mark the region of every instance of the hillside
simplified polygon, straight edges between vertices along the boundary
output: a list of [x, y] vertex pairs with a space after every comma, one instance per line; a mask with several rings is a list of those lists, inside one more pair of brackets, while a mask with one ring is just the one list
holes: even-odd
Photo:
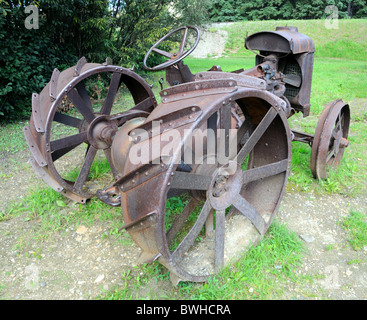
[[247, 21], [231, 23], [215, 24], [215, 27], [209, 28], [209, 32], [215, 32], [219, 29], [227, 31], [228, 35], [225, 50], [226, 54], [232, 56], [248, 56], [253, 54], [244, 48], [244, 39], [247, 33], [250, 34], [260, 31], [267, 30], [275, 30], [276, 26], [297, 26], [300, 32], [305, 34], [312, 38], [315, 44], [316, 50], [315, 57], [326, 57], [345, 58], [355, 60], [367, 60], [367, 19], [349, 19], [345, 20], [339, 19], [337, 24], [338, 29], [327, 29], [328, 20], [304, 20], [298, 21], [294, 20], [278, 21]]

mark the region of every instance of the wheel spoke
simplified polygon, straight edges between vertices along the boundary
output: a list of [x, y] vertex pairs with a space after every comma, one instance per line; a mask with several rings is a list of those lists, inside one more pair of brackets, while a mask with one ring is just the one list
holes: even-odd
[[51, 155], [53, 161], [55, 161], [57, 160], [72, 150], [79, 145], [73, 145], [68, 147], [67, 147], [57, 150], [53, 151]]
[[78, 128], [79, 128], [82, 122], [83, 121], [79, 119], [59, 112], [56, 112], [54, 116], [54, 121], [58, 122], [59, 123], [64, 124], [71, 127]]
[[337, 130], [340, 131], [342, 130], [342, 124], [344, 115], [343, 115], [341, 111], [340, 111], [338, 115], [338, 116], [335, 127], [339, 129]]
[[217, 211], [216, 212], [216, 220], [215, 241], [215, 269], [217, 273], [223, 266], [224, 264], [224, 252], [225, 230], [225, 211], [223, 210], [219, 210]]
[[93, 121], [95, 117], [93, 113], [88, 106], [84, 101], [78, 92], [75, 88], [74, 88], [70, 90], [67, 96], [69, 97], [72, 102], [83, 116], [86, 120], [89, 123]]
[[84, 84], [84, 82], [81, 82], [77, 84], [76, 87], [79, 94], [83, 100], [85, 104], [93, 114], [93, 109], [89, 95]]
[[97, 151], [96, 147], [90, 146], [87, 153], [80, 171], [77, 179], [74, 185], [74, 189], [80, 192], [82, 188], [88, 177], [89, 173], [91, 167], [97, 152]]
[[332, 137], [333, 139], [337, 139], [337, 138], [339, 131], [339, 129], [338, 131], [336, 127], [335, 127], [332, 132]]
[[135, 110], [137, 109], [143, 111], [150, 111], [153, 107], [153, 103], [151, 98], [149, 97], [148, 97], [135, 105], [131, 110]]
[[188, 32], [188, 28], [186, 27], [184, 31], [184, 32], [181, 42], [178, 54], [181, 55], [183, 54], [185, 45], [186, 44], [186, 40]]
[[334, 147], [329, 153], [327, 156], [326, 161], [326, 165], [330, 160], [331, 158], [336, 156], [336, 152]]
[[288, 159], [287, 159], [280, 161], [262, 166], [260, 167], [254, 168], [244, 171], [243, 172], [243, 176], [244, 184], [254, 181], [269, 177], [286, 171], [288, 167]]
[[229, 148], [230, 130], [232, 125], [231, 120], [232, 116], [231, 111], [231, 104], [227, 103], [229, 104], [224, 105], [220, 110], [220, 122], [219, 126], [221, 130], [220, 129], [219, 136], [219, 142], [217, 150], [217, 153], [219, 157], [229, 157]]
[[172, 224], [172, 225], [166, 234], [167, 242], [169, 244], [170, 244], [177, 234], [182, 228], [188, 218], [192, 212], [196, 207], [198, 205], [199, 201], [194, 198], [191, 198], [182, 211], [179, 216], [178, 215]]
[[101, 114], [105, 114], [109, 115], [111, 112], [114, 100], [120, 84], [121, 76], [123, 74], [115, 72], [113, 75], [110, 82], [108, 92], [103, 105], [101, 109]]
[[56, 140], [50, 142], [50, 146], [51, 152], [53, 152], [61, 150], [68, 148], [74, 148], [84, 142], [87, 142], [87, 132], [82, 132], [77, 134], [63, 138]]
[[171, 59], [173, 56], [174, 55], [170, 53], [159, 49], [157, 48], [153, 48], [152, 51], [157, 53], [167, 58]]
[[265, 116], [261, 121], [252, 134], [241, 149], [237, 156], [237, 163], [242, 164], [245, 159], [250, 152], [255, 146], [256, 144], [265, 132], [274, 119], [276, 117], [277, 113], [275, 109], [271, 107]]
[[247, 217], [256, 228], [260, 234], [264, 234], [263, 233], [265, 229], [266, 222], [263, 218], [251, 204], [240, 195], [239, 194], [236, 198], [235, 202], [233, 204], [234, 207], [240, 211], [240, 213]]
[[342, 125], [344, 116], [343, 114], [339, 113], [334, 127], [332, 133], [332, 137], [336, 140], [339, 134], [339, 133], [343, 131]]
[[172, 180], [171, 184], [171, 188], [174, 189], [197, 190], [208, 190], [211, 181], [211, 177], [199, 174], [191, 173], [186, 172], [176, 171]]
[[208, 216], [205, 223], [205, 235], [208, 236], [210, 232], [212, 232], [214, 229], [214, 212], [212, 209]]
[[173, 255], [174, 259], [179, 259], [184, 253], [188, 251], [190, 247], [194, 244], [195, 239], [197, 238], [200, 233], [202, 228], [204, 225], [209, 213], [210, 213], [211, 209], [211, 207], [208, 199], [207, 199], [204, 204], [200, 213], [194, 225], [176, 249], [172, 255]]

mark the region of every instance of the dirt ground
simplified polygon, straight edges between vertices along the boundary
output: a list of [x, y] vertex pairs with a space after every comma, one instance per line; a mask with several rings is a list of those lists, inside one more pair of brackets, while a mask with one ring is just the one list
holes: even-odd
[[[17, 299], [68, 299], [73, 300], [94, 298], [106, 290], [110, 290], [122, 283], [121, 274], [136, 265], [141, 250], [133, 243], [125, 247], [110, 239], [103, 239], [103, 234], [108, 233], [109, 226], [100, 220], [89, 227], [81, 226], [58, 233], [41, 243], [28, 243], [26, 252], [18, 248], [22, 245], [19, 241], [27, 242], [37, 230], [39, 223], [38, 219], [27, 221], [24, 214], [0, 223], [0, 299], [12, 300]], [[317, 196], [312, 194], [287, 192], [284, 197], [276, 218], [288, 226], [290, 230], [295, 231], [306, 244], [307, 253], [299, 273], [319, 275], [319, 279], [310, 288], [298, 287], [290, 283], [286, 299], [367, 299], [367, 246], [361, 251], [355, 251], [347, 245], [346, 234], [338, 222], [353, 209], [363, 212], [367, 212], [367, 198], [363, 196], [356, 198], [349, 198], [338, 195]], [[8, 178], [0, 180], [0, 211], [4, 211], [8, 204], [26, 195], [30, 186], [37, 184], [46, 186], [42, 180], [36, 175], [28, 162], [28, 152], [24, 151], [1, 161], [1, 170], [3, 172], [5, 163], [17, 161], [16, 165], [5, 168]], [[312, 297], [302, 295], [305, 290], [312, 293]], [[349, 263], [352, 261], [360, 261], [360, 263]]]

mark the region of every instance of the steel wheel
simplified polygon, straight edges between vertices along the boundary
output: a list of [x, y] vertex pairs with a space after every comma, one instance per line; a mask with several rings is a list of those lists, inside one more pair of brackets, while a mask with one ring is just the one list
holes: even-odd
[[[70, 68], [60, 73], [56, 68], [54, 71], [51, 80], [39, 95], [33, 93], [32, 106], [32, 114], [29, 127], [25, 127], [24, 131], [32, 156], [31, 163], [38, 174], [55, 190], [76, 201], [83, 203], [88, 199], [94, 196], [97, 189], [101, 187], [96, 181], [90, 182], [90, 171], [95, 159], [107, 158], [109, 168], [104, 169], [113, 173], [109, 180], [118, 178], [118, 174], [112, 162], [111, 155], [111, 145], [115, 133], [126, 121], [135, 117], [147, 116], [157, 104], [150, 88], [143, 79], [130, 70], [120, 67], [103, 64], [86, 63], [86, 59], [82, 58], [75, 67]], [[105, 96], [101, 96], [102, 92], [98, 91], [99, 100], [93, 100], [85, 85], [89, 82], [96, 82], [104, 80], [108, 86], [105, 91]], [[118, 91], [123, 84], [128, 94], [126, 105], [120, 106], [116, 105]], [[65, 110], [64, 104], [71, 105], [71, 110]], [[101, 87], [94, 83], [95, 89], [100, 91]]]
[[349, 143], [347, 139], [349, 130], [350, 118], [350, 113], [349, 106], [341, 100], [335, 100], [327, 105], [323, 111], [318, 122], [312, 146], [311, 157], [311, 170], [315, 178], [322, 179], [327, 179], [329, 175], [329, 170], [337, 168], [343, 156], [345, 148], [347, 147]]
[[[236, 101], [243, 112], [245, 119], [238, 131], [238, 147], [226, 164], [219, 164], [217, 154], [205, 153], [202, 163], [190, 165], [177, 162], [174, 155], [170, 164], [143, 167], [125, 179], [121, 186], [122, 209], [126, 225], [124, 226], [138, 245], [143, 249], [140, 262], [150, 262], [157, 260], [170, 270], [172, 283], [177, 284], [180, 280], [202, 282], [219, 270], [247, 247], [257, 243], [269, 227], [282, 198], [290, 170], [291, 144], [290, 132], [284, 112], [258, 97], [244, 97], [240, 95], [231, 101]], [[210, 127], [218, 123], [218, 128], [230, 129], [232, 125], [231, 105], [219, 102], [220, 109], [212, 108], [209, 117], [203, 117], [193, 129]], [[217, 150], [228, 144], [221, 134], [218, 140]], [[159, 105], [156, 114], [164, 114]], [[166, 178], [162, 181], [163, 173]]]

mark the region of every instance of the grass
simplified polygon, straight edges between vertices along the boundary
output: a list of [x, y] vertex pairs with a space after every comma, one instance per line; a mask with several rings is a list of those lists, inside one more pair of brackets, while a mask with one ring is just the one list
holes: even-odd
[[326, 57], [341, 58], [364, 61], [367, 61], [367, 54], [366, 37], [361, 36], [367, 33], [367, 26], [366, 19], [353, 20], [347, 19], [338, 19], [338, 29], [327, 29], [325, 26], [325, 20], [292, 20], [280, 21], [247, 21], [239, 22], [222, 28], [228, 32], [228, 39], [226, 42], [226, 53], [231, 56], [250, 56], [253, 54], [244, 48], [244, 39], [246, 35], [265, 30], [274, 31], [277, 26], [297, 26], [299, 31], [309, 36], [314, 42], [316, 50], [315, 57]]
[[[322, 181], [315, 180], [309, 167], [311, 148], [303, 143], [292, 142], [292, 153], [291, 174], [287, 188], [287, 192], [312, 192], [322, 194], [340, 193], [349, 196], [366, 195], [367, 157], [365, 149], [367, 138], [367, 112], [365, 103], [367, 88], [367, 52], [366, 37], [359, 36], [366, 34], [367, 20], [339, 20], [339, 31], [324, 29], [324, 21], [281, 21], [241, 22], [225, 28], [229, 33], [226, 50], [226, 57], [205, 59], [186, 58], [185, 62], [193, 73], [209, 69], [214, 65], [220, 65], [223, 71], [232, 71], [242, 68], [248, 69], [254, 65], [254, 54], [244, 51], [243, 40], [247, 30], [251, 33], [262, 30], [274, 30], [276, 25], [297, 25], [300, 32], [304, 32], [314, 40], [317, 49], [313, 73], [310, 117], [303, 119], [299, 113], [288, 120], [291, 128], [313, 134], [316, 127], [318, 118], [325, 104], [340, 97], [350, 104], [352, 115], [349, 140], [350, 144], [337, 171], [331, 172], [329, 179]], [[168, 271], [158, 263], [134, 267], [122, 273], [120, 285], [111, 291], [105, 292], [98, 298], [112, 300], [125, 299], [272, 299], [293, 298], [289, 288], [296, 287], [301, 288], [305, 296], [312, 296], [307, 287], [313, 280], [312, 276], [300, 274], [299, 268], [306, 253], [302, 241], [285, 226], [275, 221], [261, 242], [255, 247], [250, 248], [238, 261], [234, 262], [204, 284], [180, 283], [177, 289], [170, 284]], [[122, 225], [121, 209], [110, 207], [93, 198], [86, 206], [73, 203], [51, 189], [35, 188], [33, 192], [18, 203], [11, 206], [7, 212], [0, 214], [0, 222], [19, 215], [27, 221], [36, 220], [37, 226], [32, 233], [18, 239], [18, 252], [26, 252], [25, 248], [32, 242], [40, 243], [52, 238], [55, 233], [62, 233], [69, 229], [75, 229], [81, 224], [89, 226], [100, 220], [108, 224], [108, 231], [102, 237], [116, 239], [119, 246], [128, 246], [133, 243], [127, 232], [119, 232], [118, 228]], [[6, 157], [27, 149], [22, 131], [23, 123], [0, 126], [0, 157]], [[341, 222], [347, 231], [349, 242], [354, 249], [359, 250], [367, 245], [366, 215], [353, 210], [350, 215]], [[99, 162], [92, 165], [91, 178], [96, 179], [103, 177], [108, 170], [108, 162]], [[147, 77], [148, 84], [154, 83], [153, 90], [158, 102], [160, 88], [158, 84], [159, 77], [164, 77], [164, 71]], [[167, 210], [174, 213], [182, 208], [185, 203], [178, 197], [167, 203]], [[41, 258], [42, 247], [37, 247], [31, 257]], [[4, 162], [0, 178], [7, 179], [6, 168], [9, 164]], [[75, 178], [77, 173], [69, 172], [70, 178]], [[353, 259], [350, 264], [356, 264], [361, 262]], [[172, 221], [168, 219], [166, 229]], [[332, 250], [332, 244], [325, 249]]]
[[[3, 212], [0, 216], [0, 222], [21, 215], [25, 221], [37, 220], [39, 223], [32, 237], [33, 240], [37, 242], [44, 241], [57, 232], [61, 233], [70, 228], [75, 229], [82, 224], [86, 226], [93, 225], [97, 220], [107, 222], [109, 227], [109, 232], [103, 237], [112, 237], [120, 240], [124, 243], [132, 244], [132, 240], [127, 235], [118, 231], [122, 224], [121, 212], [120, 208], [112, 207], [106, 205], [97, 198], [92, 198], [87, 205], [82, 205], [71, 201], [64, 197], [59, 193], [50, 188], [36, 187], [29, 195], [16, 203], [12, 204], [7, 212]], [[94, 171], [91, 175], [93, 179], [101, 178], [105, 173], [106, 164], [103, 161], [94, 163]], [[23, 243], [22, 238], [18, 242]]]
[[353, 210], [350, 213], [350, 215], [342, 220], [342, 227], [347, 231], [348, 237], [348, 241], [354, 250], [360, 250], [367, 246], [367, 218], [366, 214]]
[[[250, 248], [241, 259], [229, 266], [202, 286], [195, 288], [191, 294], [193, 299], [226, 300], [261, 299], [276, 299], [280, 297], [284, 297], [289, 285], [305, 280], [296, 271], [301, 264], [305, 249], [304, 245], [295, 233], [289, 231], [287, 227], [277, 222], [274, 222], [264, 239], [255, 247]], [[184, 290], [185, 286], [184, 284], [181, 289]]]
[[[289, 230], [285, 225], [274, 222], [263, 240], [255, 247], [250, 248], [238, 261], [228, 266], [215, 276], [210, 278], [207, 283], [199, 284], [188, 282], [181, 282], [175, 292], [177, 296], [172, 295], [173, 288], [166, 284], [169, 282], [167, 269], [156, 263], [137, 267], [132, 271], [123, 272], [122, 279], [123, 284], [111, 291], [101, 295], [100, 299], [118, 300], [133, 299], [158, 299], [171, 298], [198, 300], [228, 300], [251, 299], [278, 299], [287, 295], [290, 287], [297, 284], [312, 282], [312, 277], [303, 275], [297, 272], [305, 253], [304, 245], [297, 235]], [[163, 288], [159, 295], [148, 290], [151, 286]], [[308, 296], [307, 290], [303, 293]]]
[[9, 124], [5, 126], [0, 124], [0, 157], [11, 154], [15, 154], [18, 152], [27, 148], [27, 146], [22, 129], [25, 125], [23, 121], [19, 123], [15, 123]]

